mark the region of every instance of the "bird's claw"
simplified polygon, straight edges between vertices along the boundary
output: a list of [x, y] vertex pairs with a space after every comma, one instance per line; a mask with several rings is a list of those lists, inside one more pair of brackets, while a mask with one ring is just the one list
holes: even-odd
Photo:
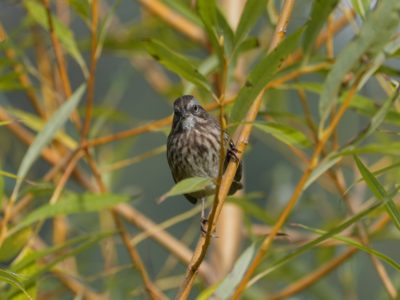
[[228, 154], [229, 158], [231, 158], [236, 162], [238, 163], [239, 161], [239, 159], [237, 155], [238, 151], [238, 150], [233, 142], [231, 141], [229, 145], [229, 147], [227, 151], [227, 156]]
[[[201, 225], [200, 227], [202, 235], [204, 235], [204, 237], [207, 233], [208, 227], [208, 219], [203, 217], [201, 219]], [[211, 232], [211, 237], [215, 238], [219, 237], [215, 234], [215, 230], [212, 234]]]

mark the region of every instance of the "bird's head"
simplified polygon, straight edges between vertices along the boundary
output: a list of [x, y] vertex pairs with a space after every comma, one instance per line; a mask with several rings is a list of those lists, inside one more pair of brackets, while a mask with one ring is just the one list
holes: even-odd
[[190, 130], [194, 128], [198, 124], [203, 124], [207, 122], [209, 118], [208, 114], [205, 110], [200, 104], [197, 99], [190, 95], [184, 95], [175, 100], [174, 105], [173, 130]]

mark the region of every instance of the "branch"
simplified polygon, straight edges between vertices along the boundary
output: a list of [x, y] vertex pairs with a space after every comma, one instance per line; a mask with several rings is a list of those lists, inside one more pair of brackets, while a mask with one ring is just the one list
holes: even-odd
[[260, 264], [267, 253], [271, 245], [273, 240], [285, 222], [293, 208], [299, 199], [305, 185], [312, 172], [317, 166], [320, 155], [326, 143], [337, 126], [341, 118], [347, 109], [357, 91], [360, 82], [363, 74], [360, 74], [357, 78], [348, 94], [347, 95], [343, 103], [337, 112], [333, 117], [329, 126], [323, 133], [310, 160], [307, 168], [304, 172], [286, 206], [273, 227], [269, 236], [266, 237], [256, 255], [238, 286], [232, 299], [238, 299], [245, 289], [250, 278]]
[[[176, 299], [187, 299], [193, 285], [197, 271], [205, 256], [210, 243], [211, 235], [215, 228], [225, 200], [227, 196], [238, 166], [238, 162], [232, 161], [228, 164], [220, 185], [218, 186], [212, 210], [209, 217], [208, 222], [209, 226], [207, 232], [204, 236], [201, 236], [194, 252], [193, 258], [186, 271], [185, 279], [182, 283]], [[264, 90], [257, 96], [246, 117], [245, 123], [242, 127], [236, 144], [238, 151], [237, 158], [240, 161], [247, 145], [252, 128], [252, 123], [255, 119], [261, 106]], [[287, 21], [294, 4], [294, 0], [289, 0], [285, 2], [282, 15], [285, 17], [280, 20], [270, 46], [270, 51], [276, 47], [283, 37], [282, 33], [286, 32]]]
[[[15, 60], [16, 55], [13, 49], [7, 47], [4, 51], [6, 57], [13, 63], [13, 67], [14, 71], [18, 74], [18, 79], [33, 107], [40, 117], [45, 118], [45, 114], [34, 91], [33, 86], [22, 65]], [[0, 23], [0, 43], [5, 41], [8, 37], [6, 32], [1, 22]]]
[[92, 0], [91, 4], [92, 19], [90, 28], [91, 34], [91, 41], [90, 64], [90, 68], [89, 75], [87, 81], [87, 94], [86, 113], [81, 135], [83, 140], [87, 137], [90, 127], [90, 123], [93, 111], [94, 91], [95, 74], [96, 66], [97, 34], [98, 10], [98, 0]]
[[139, 0], [140, 3], [153, 14], [159, 17], [174, 28], [194, 41], [199, 43], [202, 45], [207, 45], [207, 40], [205, 34], [203, 30], [169, 8], [169, 7], [158, 0]]
[[[68, 75], [66, 68], [66, 64], [61, 45], [55, 33], [53, 21], [50, 8], [49, 0], [42, 0], [42, 2], [46, 12], [48, 23], [49, 32], [51, 41], [55, 54], [57, 67], [58, 67], [59, 74], [61, 81], [64, 94], [68, 99], [72, 95], [72, 91]], [[75, 110], [71, 117], [72, 120], [75, 124], [78, 129], [80, 126], [80, 120], [78, 115]]]

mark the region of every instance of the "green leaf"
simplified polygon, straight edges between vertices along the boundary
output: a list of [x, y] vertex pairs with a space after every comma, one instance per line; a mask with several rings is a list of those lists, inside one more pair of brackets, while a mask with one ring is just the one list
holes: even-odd
[[377, 8], [368, 15], [362, 27], [358, 36], [349, 43], [339, 54], [334, 65], [326, 78], [324, 85], [324, 89], [320, 98], [319, 109], [321, 118], [320, 125], [320, 131], [322, 131], [326, 120], [337, 101], [337, 97], [344, 77], [349, 71], [360, 64], [360, 60], [363, 55], [368, 54], [372, 56], [376, 55], [395, 32], [400, 21], [399, 15], [400, 13], [400, 1], [396, 0], [378, 1]]
[[[50, 270], [56, 265], [69, 257], [73, 257], [77, 254], [82, 252], [106, 237], [110, 236], [110, 233], [100, 233], [96, 234], [92, 234], [89, 236], [84, 236], [83, 242], [76, 247], [72, 249], [68, 248], [67, 251], [63, 251], [61, 255], [56, 256], [53, 260], [41, 265], [41, 267], [36, 269], [34, 274], [30, 275], [24, 282], [25, 288], [29, 288], [36, 284], [38, 278]], [[33, 264], [37, 259], [39, 253], [42, 258], [42, 253], [47, 253], [48, 249], [36, 253], [32, 253], [28, 257], [24, 257], [22, 261], [30, 260]], [[9, 299], [14, 296], [19, 294], [19, 291], [14, 289], [9, 291], [6, 296], [6, 299]], [[24, 264], [24, 266], [20, 269], [24, 269], [31, 264]], [[62, 249], [66, 249], [65, 247]]]
[[[2, 173], [5, 171], [0, 170], [0, 207], [3, 207], [4, 188], [5, 188], [4, 178], [2, 177], [6, 176]], [[4, 172], [7, 173], [9, 172]], [[1, 167], [1, 163], [0, 165]]]
[[[17, 119], [22, 121], [26, 126], [36, 132], [41, 132], [46, 125], [46, 121], [34, 114], [23, 110], [8, 108], [8, 112], [15, 116]], [[68, 147], [70, 149], [75, 149], [77, 146], [77, 142], [73, 139], [61, 129], [54, 135], [54, 139]]]
[[393, 222], [399, 231], [400, 229], [400, 213], [396, 205], [388, 194], [383, 187], [375, 177], [361, 161], [357, 156], [354, 156], [354, 159], [359, 170], [361, 174], [369, 188], [378, 200], [385, 202], [385, 207]]
[[112, 20], [115, 15], [117, 9], [121, 2], [121, 0], [117, 0], [115, 1], [114, 1], [113, 5], [107, 9], [107, 13], [105, 15], [102, 19], [98, 27], [98, 38], [96, 48], [96, 56], [97, 60], [100, 57], [107, 35]]
[[[382, 253], [370, 247], [364, 245], [355, 240], [350, 238], [337, 235], [333, 235], [332, 238], [345, 243], [367, 253], [375, 256], [379, 258], [387, 263], [397, 270], [400, 270], [400, 265], [396, 261]], [[326, 234], [327, 232], [323, 230], [315, 229], [304, 225], [298, 224], [297, 225], [297, 226], [318, 234], [321, 235]]]
[[210, 41], [216, 51], [221, 63], [223, 56], [223, 49], [220, 43], [219, 36], [217, 30], [217, 6], [215, 1], [199, 0], [197, 3], [197, 10], [202, 22], [205, 28]]
[[68, 0], [68, 2], [70, 6], [74, 11], [78, 13], [85, 22], [89, 22], [90, 12], [90, 6], [88, 0]]
[[12, 72], [4, 75], [0, 75], [0, 91], [8, 91], [19, 90], [24, 89], [24, 87], [17, 79], [19, 76], [19, 74], [15, 72]]
[[4, 121], [0, 121], [0, 126], [6, 126], [13, 123], [14, 122], [16, 121], [13, 120], [8, 120]]
[[60, 254], [65, 253], [72, 248], [84, 242], [94, 238], [105, 238], [111, 236], [114, 232], [103, 232], [101, 233], [96, 233], [84, 234], [79, 236], [75, 238], [70, 239], [63, 243], [58, 245], [46, 248], [42, 250], [36, 251], [34, 253], [30, 253], [26, 256], [20, 257], [12, 263], [11, 270], [14, 272], [20, 272], [41, 259], [47, 256], [52, 255], [57, 258]]
[[213, 47], [216, 51], [221, 65], [231, 55], [233, 50], [233, 46], [234, 34], [228, 23], [223, 15], [220, 11], [217, 6], [216, 1], [202, 0], [197, 0], [197, 10], [200, 17], [204, 25], [209, 38], [211, 43]]
[[259, 47], [260, 45], [258, 38], [250, 37], [241, 42], [237, 47], [236, 53], [239, 54], [247, 51], [252, 50]]
[[182, 2], [174, 0], [164, 0], [165, 3], [173, 9], [173, 11], [177, 12], [195, 24], [201, 26], [203, 26], [202, 22], [199, 17], [195, 14], [191, 8], [189, 3], [185, 2]]
[[227, 199], [228, 202], [236, 205], [242, 209], [249, 217], [253, 217], [267, 224], [273, 224], [274, 222], [274, 218], [267, 213], [265, 209], [256, 204], [253, 200], [254, 196], [258, 196], [260, 195], [255, 194], [253, 197], [251, 194], [247, 194], [244, 196], [229, 196]]
[[[72, 31], [62, 22], [54, 15], [51, 15], [54, 27], [54, 31], [58, 38], [61, 42], [66, 50], [75, 60], [81, 68], [82, 71], [85, 76], [89, 73], [88, 72], [85, 62], [78, 48]], [[26, 0], [23, 2], [30, 16], [40, 25], [47, 30], [49, 30], [48, 21], [47, 15], [44, 6], [33, 0]]]
[[13, 286], [24, 293], [26, 295], [27, 299], [32, 299], [31, 297], [24, 288], [22, 283], [20, 279], [18, 274], [8, 271], [9, 270], [0, 269], [0, 281], [6, 282], [7, 283]]
[[340, 151], [337, 155], [340, 156], [358, 154], [363, 154], [374, 153], [390, 155], [397, 157], [398, 157], [400, 150], [400, 142], [396, 142], [392, 141], [392, 142], [385, 143], [383, 142], [375, 144], [369, 144], [365, 146], [361, 147], [360, 146], [356, 147], [347, 147]]
[[271, 267], [268, 268], [264, 271], [259, 274], [254, 278], [253, 278], [249, 284], [250, 286], [262, 278], [281, 267], [300, 255], [311, 249], [335, 235], [341, 232], [352, 225], [356, 222], [374, 211], [382, 206], [383, 204], [382, 202], [378, 202], [357, 213], [341, 224], [333, 228], [324, 234], [310, 241], [299, 247], [295, 250], [274, 262]]
[[33, 211], [14, 227], [10, 231], [10, 235], [21, 229], [34, 223], [40, 221], [59, 215], [66, 215], [76, 213], [92, 212], [107, 209], [120, 203], [130, 201], [132, 198], [126, 195], [104, 194], [94, 194], [86, 193], [84, 194], [68, 194], [61, 197], [57, 203], [53, 204], [47, 204], [40, 207]]
[[354, 9], [357, 13], [359, 15], [363, 18], [365, 18], [366, 14], [369, 10], [370, 2], [370, 0], [351, 0], [352, 4]]
[[27, 174], [29, 170], [33, 164], [40, 155], [42, 150], [53, 138], [57, 132], [65, 123], [68, 119], [73, 110], [75, 109], [79, 102], [82, 96], [85, 89], [84, 84], [78, 88], [70, 98], [57, 110], [51, 118], [46, 124], [42, 131], [38, 134], [33, 142], [30, 146], [21, 162], [17, 175], [17, 180], [12, 194], [11, 199], [16, 199], [21, 185]]
[[160, 198], [159, 202], [163, 201], [167, 198], [172, 196], [186, 194], [202, 190], [209, 186], [215, 185], [215, 184], [212, 178], [206, 177], [190, 177], [192, 178], [187, 178], [178, 182], [166, 193], [162, 196]]
[[[39, 262], [36, 260], [30, 264], [25, 266], [24, 268], [20, 269], [18, 273], [22, 275], [24, 280], [23, 279], [24, 286], [27, 279], [28, 279], [35, 274], [40, 267], [39, 266]], [[12, 267], [16, 261], [19, 261], [36, 254], [38, 249], [34, 249], [29, 246], [26, 246], [21, 253], [13, 263]], [[34, 299], [36, 299], [38, 281], [36, 281], [28, 287], [26, 287], [26, 292]], [[21, 291], [14, 296], [7, 299], [14, 300], [26, 300], [25, 296]]]
[[248, 34], [256, 23], [264, 10], [267, 1], [259, 0], [247, 0], [242, 12], [239, 23], [236, 30], [235, 35], [235, 39], [234, 43], [235, 45], [235, 49], [237, 49], [241, 43], [245, 40]]
[[400, 90], [398, 89], [397, 89], [392, 97], [388, 98], [371, 119], [370, 123], [368, 125], [357, 137], [352, 143], [352, 145], [356, 144], [364, 139], [374, 133], [383, 122], [395, 102], [395, 101], [399, 99]]
[[298, 146], [307, 148], [311, 146], [311, 142], [307, 138], [302, 132], [289, 126], [283, 124], [273, 123], [265, 123], [255, 122], [253, 126], [264, 132], [272, 135], [279, 140], [288, 145], [293, 146]]
[[[198, 69], [199, 73], [204, 74], [206, 75], [211, 73], [213, 71], [218, 68], [219, 61], [216, 55], [210, 55], [209, 57], [202, 61], [202, 62], [198, 67]], [[195, 86], [194, 84], [189, 82], [184, 88], [184, 94], [191, 94]]]
[[213, 91], [207, 80], [189, 60], [185, 57], [173, 51], [161, 42], [153, 40], [149, 40], [145, 45], [146, 48], [150, 55], [151, 55], [158, 61], [168, 69], [173, 72], [196, 85], [210, 92]]
[[324, 158], [324, 160], [319, 163], [317, 168], [314, 169], [311, 174], [304, 186], [304, 190], [305, 190], [315, 181], [323, 174], [333, 166], [339, 161], [341, 160], [341, 156], [334, 156], [333, 153], [328, 156]]
[[327, 19], [336, 6], [339, 0], [314, 0], [313, 6], [312, 8], [310, 20], [304, 34], [303, 43], [303, 49], [306, 57], [311, 51], [315, 41], [319, 33]]
[[213, 295], [217, 299], [223, 299], [221, 300], [229, 299], [235, 290], [237, 286], [243, 277], [254, 256], [255, 252], [255, 245], [254, 243], [248, 247], [242, 254], [237, 261], [233, 267], [232, 271], [226, 276]]
[[272, 79], [282, 63], [289, 54], [293, 52], [297, 45], [303, 29], [302, 28], [291, 35], [284, 40], [270, 53], [265, 55], [255, 66], [249, 75], [245, 86], [240, 91], [232, 108], [230, 121], [233, 123], [241, 123], [250, 107], [260, 92], [264, 89], [268, 82]]
[[[374, 103], [373, 99], [368, 98], [364, 96], [359, 95], [355, 95], [351, 103], [350, 104], [350, 108], [357, 110], [358, 113], [372, 117], [375, 115], [380, 108], [380, 106]], [[287, 90], [288, 89], [301, 89], [318, 94], [322, 93], [323, 88], [321, 84], [314, 82], [301, 82], [297, 83], [293, 83], [280, 86], [279, 89]], [[392, 107], [390, 107], [384, 121], [400, 126], [400, 114]], [[339, 102], [342, 103], [348, 94], [348, 92], [344, 92], [339, 99]]]
[[5, 239], [0, 248], [0, 262], [4, 262], [9, 260], [15, 256], [20, 252], [23, 247], [25, 247], [28, 240], [31, 236], [32, 232], [31, 228], [26, 228], [17, 232], [11, 236], [9, 236]]

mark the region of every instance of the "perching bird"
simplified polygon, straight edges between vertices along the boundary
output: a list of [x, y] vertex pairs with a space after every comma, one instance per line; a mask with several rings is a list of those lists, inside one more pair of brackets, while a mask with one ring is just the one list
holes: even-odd
[[[172, 128], [167, 141], [167, 156], [168, 162], [174, 181], [178, 182], [184, 179], [192, 177], [208, 177], [213, 179], [217, 179], [219, 171], [221, 131], [220, 123], [213, 116], [209, 115], [194, 97], [190, 95], [185, 95], [175, 100], [174, 105], [174, 112]], [[204, 232], [203, 226], [207, 220], [205, 216], [204, 202], [207, 196], [212, 195], [215, 191], [215, 186], [196, 192], [184, 195], [191, 203], [195, 204], [198, 200], [202, 200], [202, 231]], [[237, 150], [228, 133], [224, 132], [224, 144], [225, 154], [223, 171], [227, 167], [229, 160], [233, 159], [237, 160], [236, 154]], [[241, 179], [242, 175], [242, 166], [240, 162], [228, 194], [232, 194], [242, 187]]]

